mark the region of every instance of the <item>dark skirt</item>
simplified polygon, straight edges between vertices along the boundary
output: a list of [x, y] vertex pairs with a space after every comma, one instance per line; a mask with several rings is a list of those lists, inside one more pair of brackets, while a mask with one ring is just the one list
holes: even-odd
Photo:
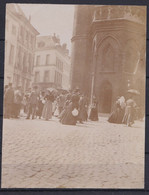
[[77, 116], [73, 116], [72, 114], [72, 110], [74, 109], [71, 103], [70, 105], [68, 105], [66, 109], [62, 111], [60, 118], [60, 122], [63, 124], [68, 125], [76, 125], [77, 120]]
[[124, 110], [123, 110], [119, 108], [118, 108], [111, 113], [109, 118], [108, 121], [109, 122], [111, 123], [122, 124], [122, 122], [124, 115]]
[[126, 106], [124, 117], [123, 116], [123, 121], [122, 122], [127, 125], [128, 125], [128, 126], [133, 124], [134, 122], [134, 112], [132, 111], [134, 111], [132, 107], [130, 106]]
[[88, 115], [86, 109], [87, 108], [81, 108], [79, 112], [78, 119], [78, 120], [83, 121], [87, 121]]
[[90, 114], [89, 119], [93, 121], [98, 121], [98, 113], [96, 108], [92, 108]]

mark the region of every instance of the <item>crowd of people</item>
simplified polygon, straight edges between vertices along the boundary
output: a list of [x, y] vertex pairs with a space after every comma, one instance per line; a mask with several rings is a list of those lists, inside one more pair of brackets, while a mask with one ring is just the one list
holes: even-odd
[[[33, 119], [37, 118], [42, 119], [47, 121], [54, 116], [59, 118], [59, 120], [62, 124], [71, 125], [76, 125], [77, 122], [82, 123], [88, 120], [94, 121], [98, 121], [98, 102], [95, 96], [93, 99], [91, 105], [89, 103], [89, 99], [85, 95], [81, 94], [78, 88], [73, 91], [69, 91], [55, 92], [55, 89], [49, 88], [43, 91], [39, 91], [38, 87], [34, 86], [32, 90], [30, 89], [24, 93], [22, 91], [21, 85], [14, 90], [11, 83], [7, 86], [5, 86], [4, 93], [4, 118], [20, 118], [20, 116], [26, 116], [26, 119]], [[111, 113], [109, 119], [108, 117], [108, 122], [113, 123], [122, 124], [126, 124], [127, 126], [131, 126], [136, 118], [137, 109], [137, 105], [131, 95], [126, 102], [123, 96], [118, 98]]]
[[130, 127], [131, 126], [133, 125], [135, 120], [137, 119], [142, 120], [144, 116], [144, 114], [140, 108], [139, 108], [134, 99], [134, 95], [130, 94], [126, 101], [124, 97], [125, 96], [118, 97], [114, 105], [113, 111], [111, 113], [109, 119], [108, 117], [108, 122], [113, 123], [121, 124], [125, 124]]
[[78, 88], [73, 91], [64, 91], [60, 93], [55, 93], [54, 89], [50, 88], [44, 91], [39, 91], [38, 87], [34, 86], [32, 90], [30, 89], [24, 93], [22, 93], [22, 91], [21, 86], [20, 86], [15, 89], [13, 89], [12, 85], [10, 82], [9, 86], [5, 86], [4, 93], [4, 118], [18, 118], [22, 115], [26, 115], [26, 119], [33, 119], [37, 118], [45, 120], [49, 121], [48, 120], [50, 119], [54, 116], [59, 118], [59, 120], [62, 124], [71, 125], [75, 125], [77, 122], [82, 123], [88, 119], [89, 118], [90, 120], [97, 121], [98, 119], [98, 106], [95, 96], [94, 98], [90, 114], [88, 117], [88, 114], [89, 102], [87, 97], [80, 93], [80, 91]]

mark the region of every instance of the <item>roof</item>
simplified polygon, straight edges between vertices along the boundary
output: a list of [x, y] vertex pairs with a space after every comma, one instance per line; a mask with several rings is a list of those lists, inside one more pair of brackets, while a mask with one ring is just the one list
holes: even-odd
[[[54, 48], [61, 53], [61, 54], [66, 56], [69, 57], [69, 52], [67, 48], [67, 45], [65, 43], [61, 45], [60, 42], [60, 40], [58, 36], [55, 36], [55, 33], [52, 37], [52, 35], [38, 36], [36, 38], [37, 46], [36, 44], [36, 49], [44, 50], [45, 49], [50, 48]], [[41, 47], [38, 48], [38, 44], [40, 44], [41, 42]]]
[[25, 22], [23, 23], [25, 23], [33, 30], [36, 35], [39, 35], [39, 33], [33, 26], [30, 22], [28, 18], [27, 18], [22, 10], [18, 4], [10, 3], [6, 5], [6, 8], [17, 18], [23, 21]]

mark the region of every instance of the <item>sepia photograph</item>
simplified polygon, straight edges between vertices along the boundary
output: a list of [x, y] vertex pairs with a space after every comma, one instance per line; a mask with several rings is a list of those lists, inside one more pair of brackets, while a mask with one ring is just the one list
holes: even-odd
[[146, 71], [146, 6], [126, 5], [84, 5], [50, 4], [23, 4], [7, 3], [6, 7], [5, 24], [5, 44], [3, 114], [2, 147], [2, 155], [1, 188], [57, 188], [65, 189], [69, 188], [120, 189], [143, 189], [145, 184], [144, 178], [145, 172], [145, 97]]

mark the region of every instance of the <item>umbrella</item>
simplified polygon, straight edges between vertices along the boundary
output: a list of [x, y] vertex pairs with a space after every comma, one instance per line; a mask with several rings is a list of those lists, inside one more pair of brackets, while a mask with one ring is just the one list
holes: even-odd
[[134, 89], [130, 89], [129, 91], [128, 89], [128, 93], [130, 93], [136, 95], [140, 95], [140, 92]]
[[58, 91], [54, 88], [48, 88], [46, 89], [52, 93], [58, 93]]

